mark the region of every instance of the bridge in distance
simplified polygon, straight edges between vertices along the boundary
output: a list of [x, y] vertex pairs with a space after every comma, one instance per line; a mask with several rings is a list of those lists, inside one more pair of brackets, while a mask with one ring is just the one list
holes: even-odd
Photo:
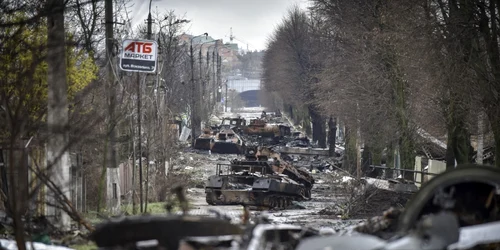
[[260, 83], [260, 79], [233, 79], [229, 78], [228, 85], [229, 89], [233, 89], [238, 92], [240, 97], [245, 103], [247, 107], [257, 107], [261, 105], [260, 100], [260, 90], [261, 92]]

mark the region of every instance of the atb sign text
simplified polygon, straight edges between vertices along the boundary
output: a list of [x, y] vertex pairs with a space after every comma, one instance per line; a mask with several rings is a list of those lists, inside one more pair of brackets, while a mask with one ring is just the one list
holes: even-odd
[[122, 52], [120, 60], [120, 68], [124, 71], [143, 72], [152, 73], [156, 72], [157, 58], [157, 54], [158, 48], [156, 41], [144, 40], [125, 40], [122, 45]]

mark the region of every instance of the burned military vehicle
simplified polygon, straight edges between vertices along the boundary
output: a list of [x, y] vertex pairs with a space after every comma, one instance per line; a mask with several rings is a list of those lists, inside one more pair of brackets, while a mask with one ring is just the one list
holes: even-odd
[[291, 135], [291, 127], [281, 123], [269, 123], [263, 119], [254, 119], [246, 126], [244, 126], [243, 130], [243, 134], [252, 136], [253, 135], [265, 137], [282, 137]]
[[215, 138], [215, 136], [217, 132], [212, 129], [207, 128], [205, 129], [204, 129], [202, 133], [199, 137], [195, 139], [194, 148], [197, 149], [206, 150], [210, 150], [211, 146], [212, 145]]
[[245, 148], [245, 144], [241, 137], [236, 133], [235, 133], [233, 129], [223, 129], [217, 133], [215, 137], [212, 141], [210, 147], [211, 152], [215, 153], [226, 154], [242, 154]]
[[246, 159], [242, 160], [235, 159], [229, 164], [218, 164], [216, 168], [216, 174], [209, 177], [205, 189], [207, 203], [211, 205], [245, 205], [253, 207], [284, 208], [292, 204], [293, 201], [297, 201], [306, 200], [311, 198], [311, 190], [315, 180], [306, 172], [295, 168], [287, 162], [281, 161], [276, 157], [272, 161], [268, 161], [270, 155], [257, 152], [246, 155]]
[[[202, 133], [199, 137], [195, 139], [194, 148], [204, 150], [214, 150], [212, 149], [216, 143], [215, 150], [219, 153], [232, 153], [239, 154], [241, 151], [241, 147], [243, 144], [242, 139], [233, 131], [240, 131], [242, 127], [246, 125], [246, 120], [240, 117], [232, 118], [227, 117], [222, 120], [221, 124], [216, 126], [212, 126], [209, 128], [205, 128]], [[229, 151], [225, 152], [224, 149], [229, 148]], [[233, 140], [236, 136], [237, 138]], [[238, 145], [233, 145], [235, 143]], [[233, 130], [232, 132], [229, 130]]]

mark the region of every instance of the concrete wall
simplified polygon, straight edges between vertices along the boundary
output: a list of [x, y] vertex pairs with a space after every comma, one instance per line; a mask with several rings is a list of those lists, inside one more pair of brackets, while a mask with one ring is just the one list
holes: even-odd
[[[439, 174], [445, 171], [446, 171], [446, 163], [441, 161], [433, 160], [429, 160], [429, 161], [427, 171], [429, 173], [435, 174]], [[418, 171], [425, 171], [425, 167], [427, 167], [427, 166], [422, 166], [421, 161], [422, 163], [422, 157], [416, 157], [415, 160], [415, 170]], [[428, 181], [433, 178], [433, 176], [424, 174], [423, 179], [424, 183]], [[415, 178], [416, 182], [421, 182], [422, 174], [418, 173], [416, 173]], [[421, 187], [421, 183], [416, 183], [417, 187]]]
[[[433, 160], [429, 160], [429, 166], [428, 171], [429, 173], [438, 174], [443, 172], [446, 171], [446, 163], [441, 161]], [[432, 179], [434, 177], [432, 176], [428, 176], [428, 180]]]
[[133, 169], [132, 160], [129, 160], [129, 161], [122, 163], [119, 165], [120, 177], [120, 189], [121, 193], [127, 201], [131, 201], [133, 185], [132, 181]]
[[119, 168], [107, 168], [106, 174], [107, 180], [106, 178], [107, 189], [106, 187], [107, 195], [107, 205], [108, 211], [112, 213], [112, 214], [116, 214], [121, 212], [121, 205], [120, 178], [120, 173]]
[[[417, 156], [416, 158], [415, 156], [415, 171], [422, 171], [422, 167], [421, 160], [422, 162], [422, 157]], [[423, 174], [419, 173], [416, 173], [415, 176], [416, 186], [420, 188], [421, 185], [423, 180]]]

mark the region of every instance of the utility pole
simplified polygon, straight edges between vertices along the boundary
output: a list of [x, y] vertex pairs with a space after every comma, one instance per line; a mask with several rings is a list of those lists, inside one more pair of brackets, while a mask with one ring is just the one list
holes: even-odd
[[199, 78], [201, 83], [203, 84], [202, 75], [202, 49], [203, 45], [204, 44], [200, 45], [199, 54]]
[[225, 85], [226, 86], [225, 91], [225, 112], [227, 112], [228, 100], [228, 80], [226, 80]]
[[130, 121], [131, 126], [132, 146], [132, 213], [135, 215], [137, 213], [136, 200], [135, 201], [136, 193], [136, 188], [135, 184], [136, 180], [136, 170], [135, 166], [136, 162], [136, 154], [135, 131], [133, 119], [132, 115]]
[[[219, 56], [217, 56], [217, 78], [218, 86], [222, 87], [221, 76], [221, 57]], [[220, 98], [218, 99], [219, 103], [222, 99], [222, 94], [223, 93], [219, 92], [220, 94]], [[221, 108], [223, 108], [222, 106]]]
[[[71, 196], [67, 185], [70, 180], [70, 168], [71, 164], [70, 157], [67, 147], [69, 142], [69, 117], [67, 91], [68, 86], [67, 81], [67, 69], [65, 63], [60, 63], [66, 61], [64, 12], [65, 4], [64, 0], [51, 0], [46, 3], [46, 7], [51, 11], [47, 18], [47, 69], [48, 73], [47, 126], [49, 134], [47, 145], [47, 166], [51, 167], [50, 173], [54, 182], [63, 193], [61, 194], [68, 198]], [[50, 206], [49, 211], [53, 211], [57, 222], [63, 231], [70, 230], [70, 217], [62, 208]], [[24, 232], [18, 232], [23, 228], [23, 223], [16, 210], [17, 205], [16, 203], [14, 216], [15, 234], [19, 249], [25, 249], [23, 239]], [[58, 199], [56, 197], [62, 198], [58, 193], [53, 190], [50, 193], [49, 201], [57, 204]]]
[[[210, 101], [210, 56], [209, 49], [207, 49], [206, 62], [206, 78], [205, 76], [206, 81], [203, 90], [202, 95], [206, 104], [209, 104], [204, 106], [207, 108], [207, 111], [211, 111], [208, 109], [211, 108], [210, 103], [211, 99]], [[209, 93], [207, 97], [207, 92]]]
[[191, 94], [191, 144], [194, 148], [196, 132], [196, 128], [198, 125], [198, 114], [196, 98], [197, 98], [197, 85], [195, 84], [194, 77], [194, 64], [193, 43], [193, 39], [197, 37], [203, 36], [208, 37], [208, 33], [204, 33], [204, 34], [197, 36], [192, 37], [190, 41], [190, 55], [191, 77], [191, 87], [192, 85]]
[[198, 92], [197, 93], [198, 103], [202, 105], [198, 105], [200, 108], [196, 111], [201, 113], [199, 116], [196, 116], [200, 118], [201, 121], [201, 114], [204, 111], [202, 107], [203, 107], [203, 104], [201, 104], [203, 101], [203, 95], [202, 95], [204, 87], [204, 82], [202, 76], [202, 50], [203, 44], [201, 44], [199, 50], [199, 83], [201, 83], [197, 86], [200, 88]]
[[141, 90], [140, 77], [140, 73], [137, 73], [137, 100], [138, 132], [138, 141], [139, 173], [139, 184], [140, 208], [140, 212], [143, 213], [143, 178], [142, 159], [142, 133], [141, 128], [142, 130], [141, 117]]
[[107, 187], [106, 190], [106, 200], [108, 209], [114, 213], [118, 211], [120, 206], [119, 182], [118, 175], [116, 145], [116, 119], [115, 115], [116, 103], [115, 78], [113, 72], [113, 65], [114, 61], [113, 50], [114, 39], [113, 28], [113, 0], [105, 0], [105, 31], [106, 39], [105, 43], [106, 47], [106, 63], [108, 92], [108, 117], [109, 115], [107, 142], [109, 146], [107, 147], [106, 176]]
[[152, 23], [151, 6], [152, 0], [150, 0], [149, 6], [149, 10], [147, 22], [147, 39], [150, 40], [151, 40], [152, 30]]
[[194, 149], [196, 132], [195, 129], [195, 121], [196, 117], [195, 110], [195, 88], [196, 86], [194, 80], [194, 61], [193, 50], [192, 41], [191, 39], [190, 48], [190, 56], [191, 76], [191, 82], [192, 86], [191, 93], [191, 144]]
[[[144, 208], [143, 206], [144, 202], [143, 179], [142, 153], [142, 131], [141, 116], [142, 116], [141, 112], [141, 108], [142, 103], [141, 98], [142, 97], [141, 92], [140, 74], [137, 72], [137, 99], [138, 131], [138, 135], [139, 143], [138, 141], [139, 159], [139, 181], [140, 203], [140, 212], [144, 214]], [[147, 39], [151, 41], [152, 29], [151, 4], [152, 0], [150, 0], [149, 6], [149, 10], [147, 22]]]
[[[215, 50], [217, 50], [217, 44], [216, 42], [215, 48], [212, 55], [212, 59], [213, 83], [213, 99], [214, 101], [212, 105], [215, 107], [218, 103], [217, 96], [216, 90], [217, 92], [217, 87], [216, 70], [216, 62], [215, 57], [216, 55]], [[218, 57], [218, 54], [217, 55]]]

